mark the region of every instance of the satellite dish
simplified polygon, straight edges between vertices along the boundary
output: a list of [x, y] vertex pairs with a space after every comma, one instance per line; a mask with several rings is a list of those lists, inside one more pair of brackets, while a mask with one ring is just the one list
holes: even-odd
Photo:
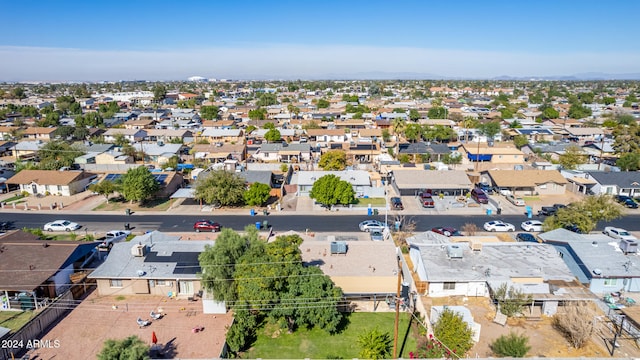
[[138, 276], [140, 277], [145, 275], [147, 273], [143, 270], [138, 270], [137, 273]]
[[597, 268], [595, 270], [594, 268], [592, 272], [596, 275], [601, 275], [602, 273], [601, 269]]

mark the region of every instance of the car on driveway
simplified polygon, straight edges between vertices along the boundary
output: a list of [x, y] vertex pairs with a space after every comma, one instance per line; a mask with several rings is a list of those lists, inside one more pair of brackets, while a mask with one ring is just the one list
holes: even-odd
[[506, 196], [510, 194], [512, 194], [511, 190], [507, 188], [503, 187], [495, 187], [494, 190], [495, 192], [500, 194], [501, 195]]
[[78, 229], [81, 227], [78, 223], [72, 222], [68, 220], [55, 220], [55, 221], [45, 224], [43, 228], [46, 231], [73, 231]]
[[541, 221], [537, 220], [528, 220], [521, 223], [521, 228], [525, 231], [534, 232], [538, 232], [542, 231], [542, 227], [543, 223]]
[[617, 202], [628, 208], [632, 208], [634, 209], [638, 208], [638, 204], [634, 201], [634, 199], [628, 196], [620, 195], [619, 194], [616, 198]]
[[206, 231], [209, 232], [217, 232], [221, 231], [221, 226], [219, 223], [208, 220], [200, 220], [196, 222], [195, 222], [193, 227], [196, 232]]
[[515, 231], [515, 226], [512, 224], [503, 222], [499, 220], [495, 220], [493, 221], [485, 222], [483, 226], [483, 227], [486, 231], [495, 232], [510, 232]]
[[448, 237], [455, 236], [462, 236], [462, 235], [457, 229], [450, 227], [435, 227], [431, 229], [431, 231]]
[[105, 237], [102, 243], [97, 247], [105, 249], [106, 248], [111, 249], [114, 243], [124, 241], [132, 232], [128, 230], [111, 230], [105, 234]]
[[400, 197], [391, 197], [390, 199], [391, 209], [394, 210], [404, 210], [404, 207]]
[[370, 232], [370, 237], [372, 241], [383, 241], [384, 239], [383, 232], [379, 230], [374, 230]]
[[507, 196], [506, 194], [506, 199], [510, 202], [516, 206], [524, 206], [526, 205], [524, 199], [520, 197], [516, 196], [512, 194], [508, 194]]
[[516, 235], [516, 241], [523, 242], [539, 242], [535, 236], [531, 234], [527, 233], [520, 233]]
[[624, 229], [610, 226], [606, 227], [605, 226], [603, 233], [615, 239], [624, 240], [638, 240], [637, 238]]
[[369, 232], [377, 230], [380, 231], [386, 227], [386, 224], [380, 221], [376, 220], [365, 220], [359, 224], [359, 227], [360, 231]]

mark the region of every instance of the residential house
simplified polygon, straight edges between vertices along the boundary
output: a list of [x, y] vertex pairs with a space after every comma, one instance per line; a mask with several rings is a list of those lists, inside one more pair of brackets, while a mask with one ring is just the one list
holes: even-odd
[[532, 127], [527, 127], [512, 129], [515, 135], [524, 135], [528, 141], [532, 142], [545, 141], [545, 142], [553, 140], [555, 134], [550, 128], [538, 126]]
[[377, 161], [382, 152], [380, 144], [376, 142], [360, 143], [351, 142], [349, 143], [329, 143], [327, 148], [322, 148], [323, 153], [330, 150], [341, 150], [345, 152], [348, 160], [353, 164], [371, 164]]
[[18, 136], [18, 134], [22, 131], [22, 127], [12, 126], [0, 126], [0, 139], [13, 139], [13, 138]]
[[86, 187], [97, 175], [82, 171], [33, 170], [22, 170], [7, 180], [6, 183], [11, 184], [18, 185], [22, 191], [32, 194], [70, 196], [85, 190]]
[[563, 229], [556, 229], [551, 231], [539, 234], [538, 237], [546, 244], [553, 245], [561, 255], [564, 261], [581, 283], [587, 285], [590, 291], [596, 294], [609, 294], [613, 292], [640, 292], [640, 265], [636, 251], [637, 247], [637, 241], [629, 247], [627, 242], [615, 240], [601, 233], [591, 234], [579, 234]]
[[515, 195], [561, 195], [565, 194], [567, 181], [558, 170], [490, 170], [481, 172], [482, 182], [491, 184], [493, 186], [510, 189]]
[[[115, 243], [105, 261], [94, 270], [88, 278], [96, 280], [99, 296], [155, 295], [170, 298], [190, 298], [204, 290], [201, 284], [199, 275], [202, 271], [198, 257], [205, 250], [206, 246], [213, 246], [215, 242], [198, 240], [182, 241], [179, 236], [169, 235], [156, 231], [135, 237], [131, 242]], [[208, 313], [226, 313], [225, 303], [212, 301], [202, 301], [203, 312]]]
[[549, 143], [537, 143], [533, 144], [531, 143], [524, 145], [521, 149], [522, 152], [528, 156], [537, 155], [538, 154], [543, 155], [547, 155], [553, 160], [558, 160], [561, 155], [565, 153], [567, 147], [576, 145], [568, 143], [562, 142], [551, 142]]
[[307, 143], [289, 143], [283, 142], [281, 143], [262, 143], [259, 150], [258, 149], [254, 155], [253, 153], [253, 158], [266, 162], [273, 162], [296, 163], [305, 162], [310, 160], [312, 155], [311, 150], [311, 146]]
[[138, 119], [128, 121], [123, 124], [125, 129], [153, 129], [157, 123], [157, 120], [148, 118], [136, 118]]
[[344, 130], [340, 129], [308, 129], [305, 131], [310, 141], [315, 141], [318, 143], [328, 143], [332, 142], [341, 143], [347, 141], [347, 136]]
[[432, 297], [464, 296], [473, 297], [488, 297], [504, 284], [533, 297], [533, 303], [541, 314], [554, 315], [561, 301], [594, 299], [575, 283], [575, 277], [559, 255], [554, 247], [546, 244], [517, 242], [500, 242], [496, 237], [481, 237], [477, 236], [448, 238], [432, 232], [427, 232], [416, 235], [406, 240], [410, 246], [409, 255], [418, 281], [416, 285], [419, 293]]
[[154, 143], [143, 143], [141, 142], [133, 144], [133, 147], [138, 151], [143, 153], [146, 161], [152, 162], [157, 165], [162, 165], [166, 163], [170, 159], [175, 156], [179, 156], [182, 144], [163, 143], [162, 142]]
[[604, 137], [604, 130], [601, 128], [572, 127], [571, 127], [566, 129], [569, 138], [574, 138], [580, 141], [585, 141], [589, 140], [594, 141], [600, 140], [603, 135]]
[[243, 130], [239, 129], [227, 129], [205, 128], [201, 134], [197, 135], [197, 139], [206, 139], [210, 143], [219, 142], [244, 143], [244, 134]]
[[[288, 139], [291, 140], [297, 139], [298, 135], [298, 131], [294, 129], [281, 128], [277, 128], [277, 129], [280, 133], [281, 137], [281, 139], [286, 140]], [[264, 135], [270, 130], [266, 129], [262, 128], [264, 129], [257, 129], [251, 132], [251, 136], [257, 139], [264, 139]]]
[[29, 127], [23, 131], [23, 138], [31, 140], [35, 140], [48, 141], [52, 140], [54, 136], [54, 132], [58, 129], [55, 127]]
[[343, 171], [301, 171], [294, 173], [289, 184], [297, 186], [297, 194], [301, 196], [308, 196], [316, 180], [326, 175], [334, 175], [340, 178], [341, 180], [349, 182], [352, 186], [357, 198], [358, 197], [384, 197], [384, 188], [378, 184], [372, 183], [369, 172], [360, 170], [347, 170]]
[[108, 151], [114, 148], [114, 144], [95, 144], [87, 142], [80, 146], [81, 150], [85, 152], [85, 154], [78, 157], [74, 159], [74, 163], [82, 165], [87, 164], [96, 164], [96, 159], [95, 161], [96, 156], [100, 154]]
[[479, 162], [486, 163], [490, 166], [492, 166], [520, 164], [524, 164], [524, 153], [521, 151], [514, 147], [508, 147], [488, 146], [478, 143], [466, 143], [462, 145], [463, 152], [464, 151], [469, 162]]
[[624, 195], [634, 197], [640, 196], [640, 172], [636, 171], [615, 172], [595, 171], [588, 171], [586, 178], [591, 179], [596, 182], [588, 188], [588, 192], [597, 195], [603, 194], [614, 195]]
[[442, 193], [446, 195], [462, 195], [471, 190], [473, 186], [465, 171], [449, 170], [438, 171], [440, 170], [409, 169], [405, 170], [393, 170], [391, 174], [391, 179], [390, 183], [397, 193], [402, 196], [417, 196], [418, 193], [426, 189], [431, 189], [433, 194]]
[[202, 124], [203, 129], [204, 128], [223, 129], [232, 129], [236, 124], [237, 123], [233, 120], [204, 120]]
[[[154, 195], [159, 198], [166, 198], [177, 191], [177, 189], [181, 187], [183, 183], [183, 178], [180, 173], [173, 171], [153, 171], [152, 174], [159, 186], [159, 191]], [[116, 170], [102, 170], [107, 173], [101, 178], [93, 182], [110, 181], [114, 182], [121, 178], [124, 174], [122, 170]], [[127, 167], [130, 169], [144, 165], [131, 165]], [[113, 166], [112, 168], [117, 166]]]
[[137, 114], [133, 112], [118, 112], [113, 115], [113, 119], [119, 123], [123, 123], [133, 119], [137, 117]]
[[430, 161], [441, 161], [445, 154], [451, 154], [451, 150], [449, 148], [446, 144], [441, 144], [424, 142], [420, 142], [410, 143], [403, 143], [398, 145], [398, 154], [406, 154], [412, 157], [412, 162], [418, 162], [420, 156], [424, 154], [428, 154]]
[[2, 310], [30, 310], [38, 307], [39, 303], [45, 298], [54, 298], [63, 293], [70, 288], [72, 283], [70, 276], [79, 270], [92, 253], [96, 246], [96, 242], [62, 241], [49, 241], [41, 240], [35, 235], [18, 230], [14, 230], [0, 236], [0, 245], [2, 260], [0, 264], [0, 272], [12, 275], [0, 277], [0, 305]]
[[140, 129], [131, 129], [113, 128], [107, 130], [103, 135], [104, 141], [108, 143], [115, 143], [116, 137], [120, 134], [130, 143], [136, 143], [144, 140], [147, 136], [146, 130]]
[[93, 155], [93, 162], [90, 163], [102, 165], [123, 164], [134, 164], [135, 162], [133, 157], [122, 152], [112, 149]]
[[165, 143], [174, 142], [178, 142], [181, 144], [185, 143], [192, 142], [194, 135], [193, 136], [194, 131], [185, 129], [149, 129], [144, 131], [148, 132], [147, 133], [146, 141], [161, 141]]
[[12, 154], [15, 159], [26, 160], [35, 158], [37, 155], [37, 153], [46, 143], [41, 140], [35, 141], [19, 141], [12, 149], [13, 153]]

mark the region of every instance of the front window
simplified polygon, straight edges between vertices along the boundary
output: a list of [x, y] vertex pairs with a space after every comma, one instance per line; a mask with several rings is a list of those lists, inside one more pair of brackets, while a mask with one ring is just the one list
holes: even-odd
[[611, 287], [616, 286], [617, 282], [617, 279], [613, 278], [615, 279], [605, 279], [604, 284], [604, 286], [609, 286]]
[[443, 290], [455, 290], [455, 282], [445, 282], [443, 285]]
[[115, 288], [119, 288], [123, 287], [122, 280], [120, 279], [111, 279], [110, 282], [110, 287]]

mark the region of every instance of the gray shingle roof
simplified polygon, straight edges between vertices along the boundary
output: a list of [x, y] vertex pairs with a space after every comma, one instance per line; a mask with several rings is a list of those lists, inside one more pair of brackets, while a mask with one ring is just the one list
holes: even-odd
[[630, 189], [640, 189], [640, 172], [636, 171], [629, 171], [627, 172], [588, 172], [588, 174], [600, 184], [603, 185], [615, 185], [620, 188]]

